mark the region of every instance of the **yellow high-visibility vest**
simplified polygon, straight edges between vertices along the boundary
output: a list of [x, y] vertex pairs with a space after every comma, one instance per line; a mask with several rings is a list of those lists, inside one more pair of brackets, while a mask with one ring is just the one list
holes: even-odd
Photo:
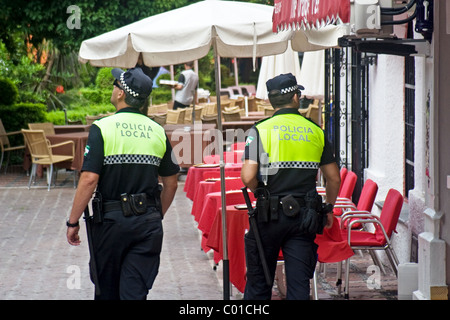
[[293, 168], [318, 169], [325, 144], [325, 139], [323, 130], [313, 122], [296, 113], [282, 113], [274, 116], [257, 124], [256, 125], [262, 145], [268, 156], [268, 164], [269, 168]]
[[[166, 138], [164, 129], [158, 124], [142, 114], [126, 112], [117, 114], [95, 121], [95, 124], [100, 128], [104, 142], [104, 155], [105, 157], [104, 164], [120, 164], [124, 163], [143, 164], [154, 164], [158, 167], [166, 151]], [[149, 141], [154, 143], [148, 143]]]

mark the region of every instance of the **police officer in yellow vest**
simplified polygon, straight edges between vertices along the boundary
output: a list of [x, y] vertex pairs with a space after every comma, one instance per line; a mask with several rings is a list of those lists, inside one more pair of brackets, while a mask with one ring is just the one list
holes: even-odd
[[[163, 235], [162, 220], [174, 197], [177, 187], [178, 164], [171, 158], [172, 149], [164, 130], [159, 124], [139, 112], [152, 90], [152, 81], [139, 67], [126, 71], [116, 68], [111, 71], [115, 79], [110, 101], [118, 111], [113, 115], [95, 121], [90, 130], [81, 174], [72, 209], [67, 224], [67, 240], [72, 245], [80, 245], [79, 220], [95, 191], [95, 196], [92, 205], [95, 223], [92, 224], [92, 242], [91, 263], [95, 258], [96, 299], [145, 299], [158, 272]], [[159, 177], [162, 184], [162, 192], [159, 182]], [[94, 274], [91, 267], [91, 279]]]
[[[241, 177], [245, 185], [254, 192], [257, 199], [257, 224], [271, 281], [273, 282], [277, 261], [281, 248], [283, 255], [287, 286], [287, 299], [309, 299], [310, 288], [309, 283], [313, 275], [317, 260], [317, 246], [314, 242], [316, 233], [320, 233], [324, 227], [331, 227], [333, 220], [331, 211], [336, 199], [340, 184], [339, 170], [334, 157], [331, 146], [320, 127], [310, 120], [303, 117], [298, 110], [302, 86], [298, 85], [294, 76], [290, 73], [280, 75], [266, 82], [269, 99], [275, 110], [273, 116], [257, 123], [249, 132], [246, 143]], [[245, 238], [247, 273], [247, 282], [243, 298], [252, 300], [270, 299], [272, 294], [272, 286], [266, 282], [257, 246], [254, 230], [250, 229]], [[320, 168], [326, 181], [326, 199], [324, 204], [316, 191], [316, 177]]]

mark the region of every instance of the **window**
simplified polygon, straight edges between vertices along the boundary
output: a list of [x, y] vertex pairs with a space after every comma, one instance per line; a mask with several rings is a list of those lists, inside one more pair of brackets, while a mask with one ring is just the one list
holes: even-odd
[[405, 195], [407, 195], [409, 190], [414, 189], [414, 152], [415, 130], [415, 62], [414, 57], [406, 57], [405, 60], [405, 163], [404, 167], [405, 181]]

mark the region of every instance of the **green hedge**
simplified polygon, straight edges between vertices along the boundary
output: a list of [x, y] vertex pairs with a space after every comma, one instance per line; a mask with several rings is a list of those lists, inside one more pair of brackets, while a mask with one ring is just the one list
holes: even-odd
[[[88, 115], [93, 115], [104, 114], [108, 113], [115, 112], [115, 107], [111, 104], [101, 104], [97, 105], [91, 105], [84, 107], [79, 107], [67, 110], [67, 116], [68, 120], [72, 121], [76, 121], [80, 120], [84, 123], [86, 123], [85, 118]], [[65, 125], [65, 116], [64, 111], [52, 111], [47, 113], [46, 118], [48, 122], [51, 122], [56, 125]]]
[[[47, 108], [44, 104], [24, 103], [19, 103], [7, 106], [0, 106], [0, 118], [7, 132], [18, 131], [22, 129], [28, 129], [28, 123], [39, 122], [46, 122], [46, 112]], [[23, 139], [22, 135], [14, 135], [9, 138], [11, 145], [18, 145], [23, 144]]]
[[170, 89], [164, 88], [154, 88], [151, 94], [152, 104], [159, 104], [166, 103], [172, 100], [172, 94]]
[[111, 94], [112, 90], [110, 85], [110, 89], [86, 88], [81, 88], [79, 91], [81, 95], [82, 98], [86, 100], [91, 104], [105, 104], [110, 103]]
[[109, 89], [109, 91], [111, 91], [114, 80], [114, 78], [111, 73], [112, 68], [100, 68], [97, 74], [97, 76], [95, 82], [97, 88], [102, 89]]
[[23, 128], [28, 129], [28, 123], [37, 122], [46, 122], [46, 112], [47, 108], [44, 104], [24, 103], [18, 103], [8, 106], [0, 106], [0, 117], [7, 131], [15, 131], [20, 130]]
[[18, 90], [15, 84], [9, 79], [0, 79], [0, 105], [11, 105], [17, 102], [18, 96]]

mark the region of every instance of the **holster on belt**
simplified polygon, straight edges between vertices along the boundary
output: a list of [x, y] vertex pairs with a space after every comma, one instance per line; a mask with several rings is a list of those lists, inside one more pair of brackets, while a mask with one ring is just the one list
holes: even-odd
[[141, 215], [147, 212], [148, 203], [147, 193], [131, 194], [123, 193], [120, 200], [124, 216], [126, 217], [134, 215]]
[[[119, 201], [115, 200], [110, 200], [102, 202], [102, 206], [99, 206], [99, 211], [102, 215], [107, 212], [120, 210], [126, 218], [127, 217], [135, 215], [138, 216], [146, 213], [149, 207], [155, 207], [160, 211], [161, 206], [160, 195], [160, 187], [153, 197], [148, 197], [146, 193], [130, 194], [126, 193], [122, 193]], [[93, 203], [94, 206], [95, 197]]]
[[302, 210], [302, 216], [301, 228], [305, 233], [312, 234], [321, 234], [327, 222], [327, 213], [330, 211], [322, 204], [322, 197], [318, 195], [315, 189], [308, 192], [305, 196], [305, 206]]
[[99, 223], [103, 222], [103, 203], [102, 196], [100, 192], [96, 191], [92, 200], [92, 208], [93, 214], [92, 219], [93, 223]]
[[162, 212], [161, 198], [160, 197], [163, 187], [160, 183], [157, 187], [154, 194], [155, 200], [155, 205], [159, 212], [161, 212], [161, 216], [163, 217]]
[[295, 217], [300, 211], [300, 206], [299, 201], [292, 195], [290, 194], [280, 199], [280, 202], [283, 209], [283, 212], [286, 216], [291, 217]]
[[258, 221], [262, 222], [266, 222], [270, 221], [270, 194], [266, 187], [258, 187], [255, 191], [254, 193], [257, 200], [256, 201], [256, 211], [257, 215], [256, 216]]

